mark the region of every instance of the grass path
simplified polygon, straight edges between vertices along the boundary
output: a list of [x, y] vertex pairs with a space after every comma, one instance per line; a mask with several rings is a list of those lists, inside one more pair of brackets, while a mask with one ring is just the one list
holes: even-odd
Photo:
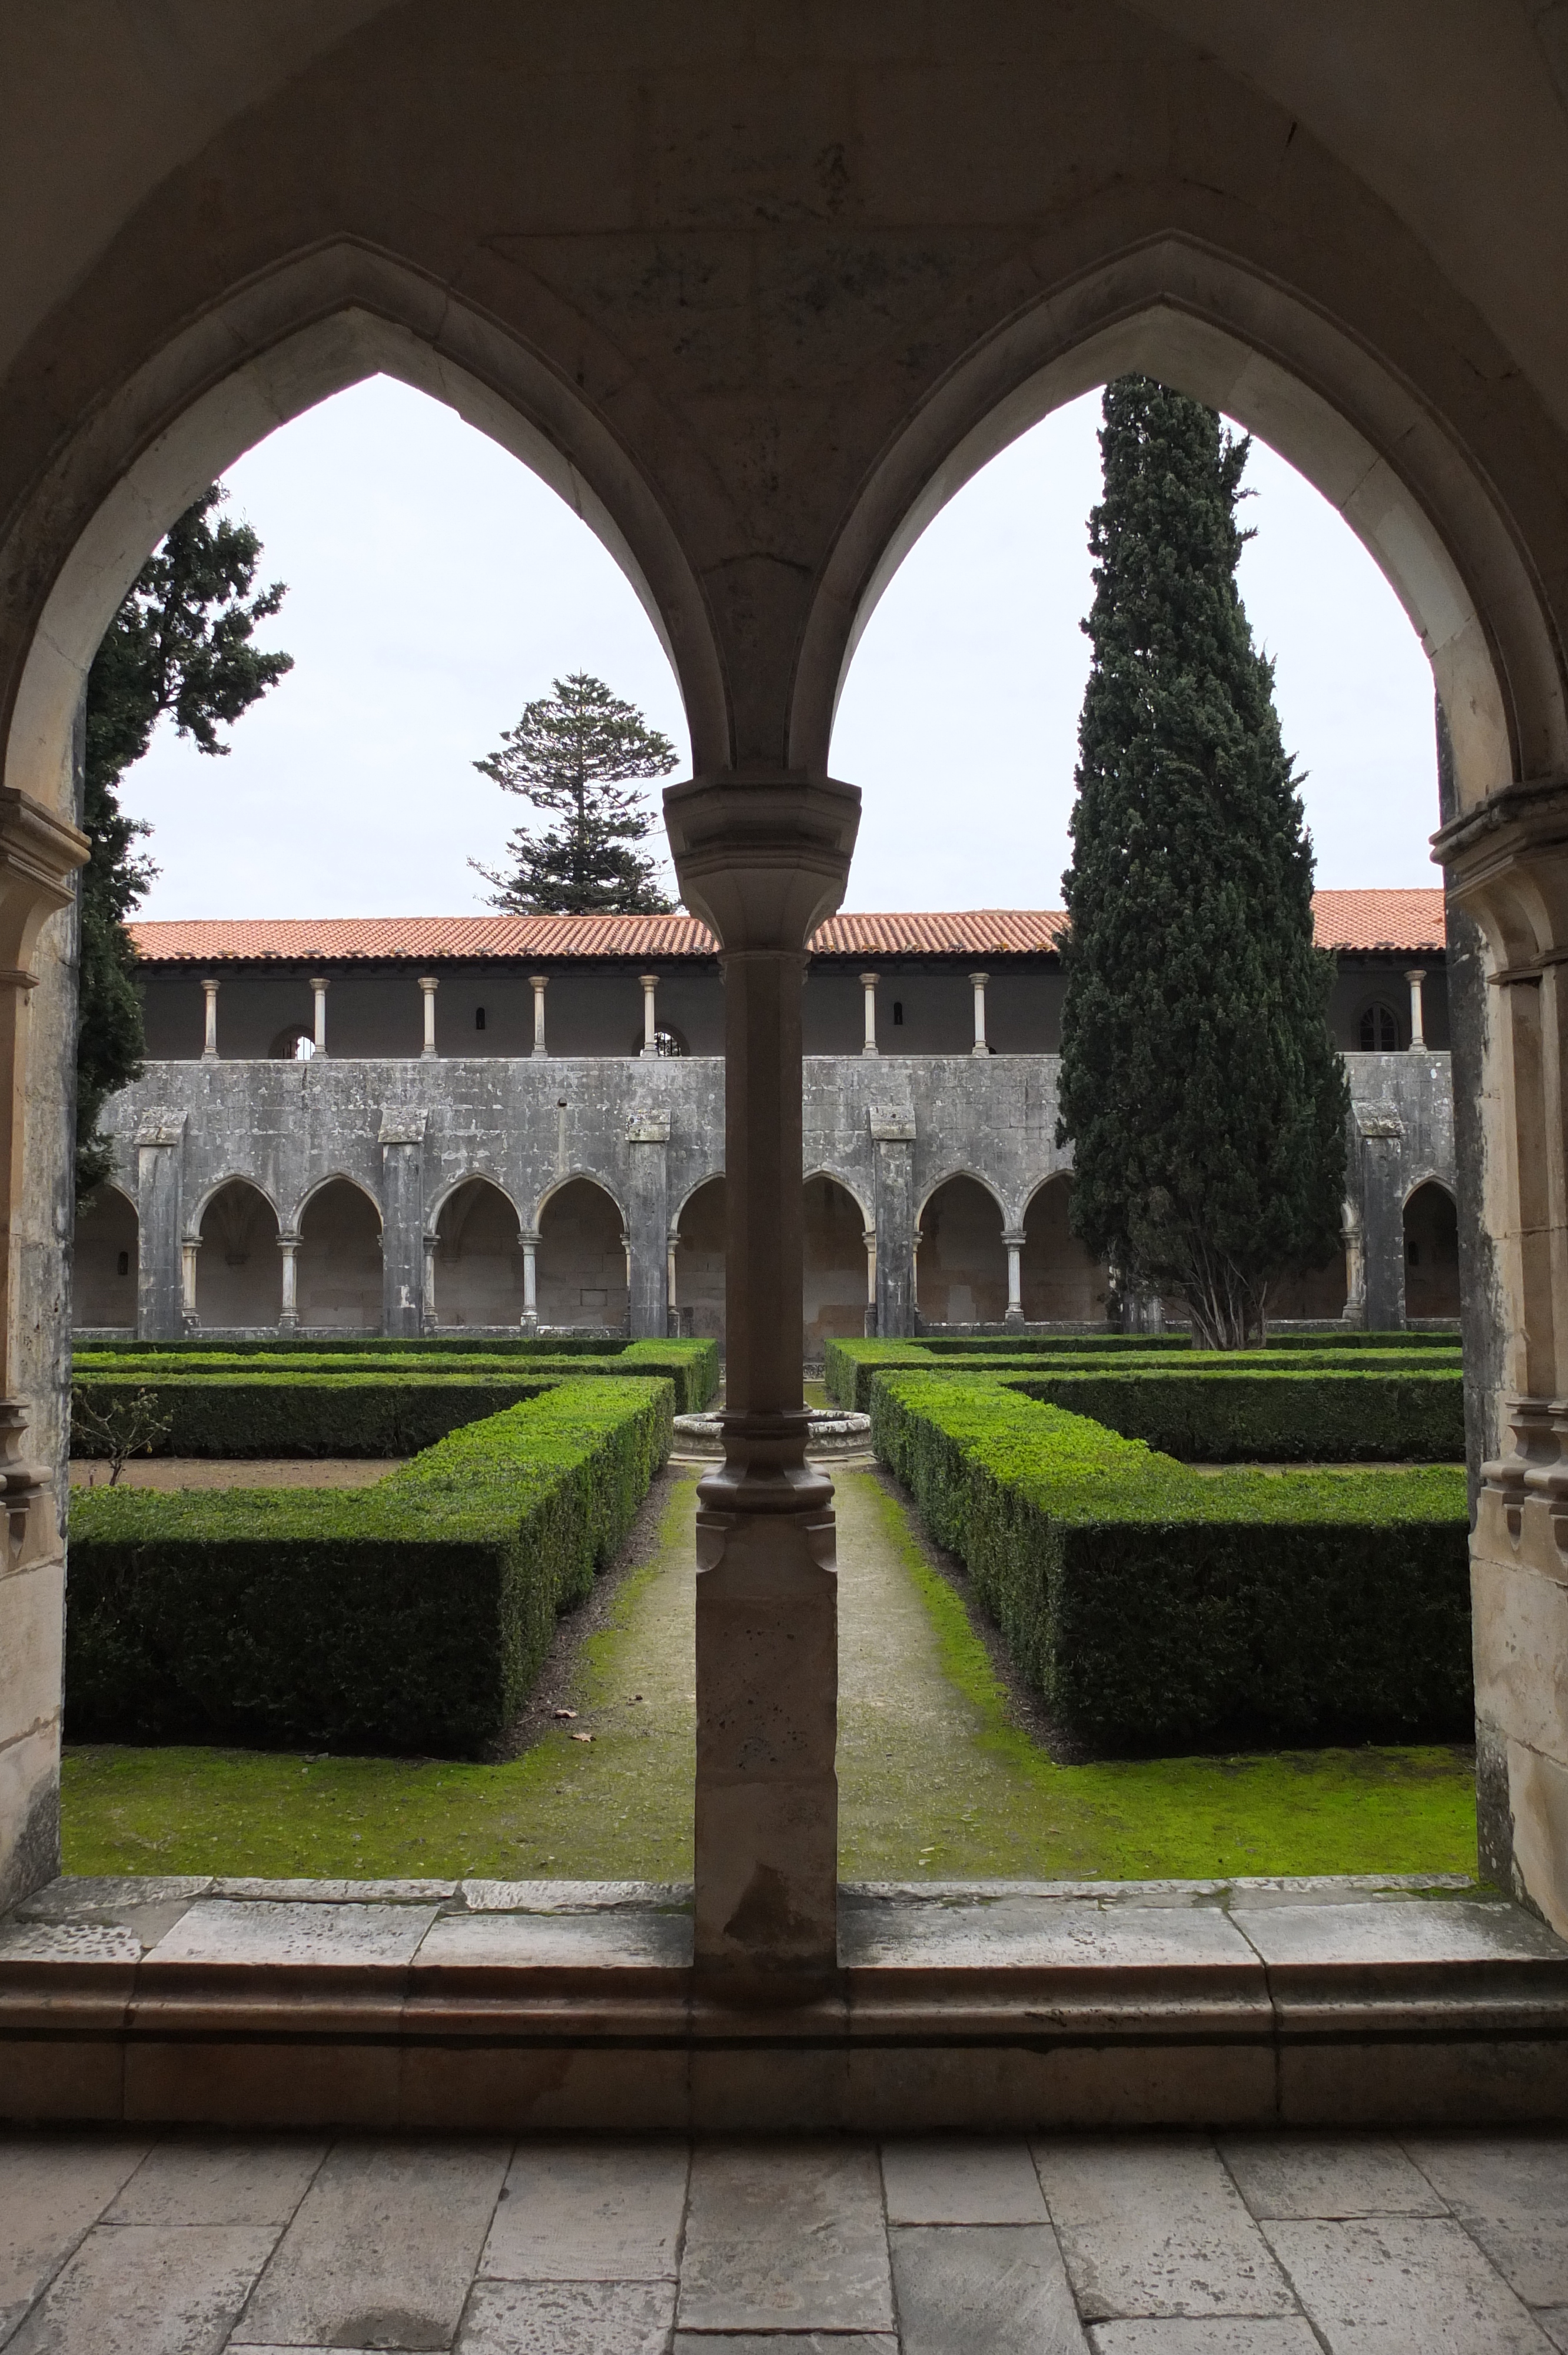
[[[841, 1864], [846, 1878], [1088, 1877], [1474, 1870], [1476, 1829], [1468, 1760], [1454, 1749], [1340, 1751], [1058, 1767], [1006, 1718], [1004, 1696], [956, 1593], [928, 1564], [906, 1508], [872, 1472], [842, 1471], [839, 1481]], [[574, 1679], [577, 1721], [551, 1729], [522, 1759], [498, 1766], [196, 1749], [80, 1748], [68, 1753], [64, 1775], [66, 1867], [73, 1872], [240, 1872], [281, 1875], [689, 1878], [694, 1742], [692, 1518], [695, 1472], [674, 1472], [648, 1560], [620, 1587], [605, 1627], [584, 1643]]]

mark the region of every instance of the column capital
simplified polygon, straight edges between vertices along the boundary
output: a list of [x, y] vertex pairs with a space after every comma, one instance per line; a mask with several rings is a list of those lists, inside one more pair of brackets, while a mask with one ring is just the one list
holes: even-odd
[[308, 978], [308, 986], [314, 992], [324, 992], [331, 986], [331, 976], [313, 975]]
[[989, 972], [981, 971], [969, 972], [968, 978], [972, 986], [982, 987], [988, 986], [990, 978]]
[[859, 824], [859, 790], [825, 776], [779, 771], [733, 771], [677, 784], [663, 794], [665, 821], [677, 877], [687, 905], [715, 932], [724, 950], [800, 950], [842, 901]]
[[1453, 896], [1482, 927], [1500, 970], [1491, 977], [1500, 981], [1534, 978], [1548, 965], [1562, 962], [1568, 948], [1568, 776], [1517, 781], [1442, 827], [1432, 838], [1434, 861], [1444, 866]]
[[1003, 1230], [1001, 1239], [1005, 1248], [1022, 1250], [1025, 1245], [1027, 1238], [1023, 1230], [1020, 1228], [1015, 1230]]
[[548, 986], [550, 975], [540, 974], [535, 974], [528, 976], [530, 986], [535, 992], [543, 992]]
[[440, 976], [423, 975], [418, 978], [418, 985], [422, 991], [433, 992], [440, 988]]

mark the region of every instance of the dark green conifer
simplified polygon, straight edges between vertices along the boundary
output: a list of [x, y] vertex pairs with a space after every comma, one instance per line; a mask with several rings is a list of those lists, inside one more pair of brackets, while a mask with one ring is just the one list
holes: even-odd
[[1349, 1090], [1326, 1022], [1333, 961], [1312, 945], [1313, 850], [1273, 703], [1273, 665], [1255, 648], [1234, 576], [1245, 535], [1235, 517], [1249, 441], [1233, 439], [1213, 411], [1145, 378], [1131, 377], [1106, 388], [1101, 437], [1105, 493], [1089, 523], [1097, 589], [1086, 628], [1095, 654], [1081, 715], [1072, 864], [1064, 882], [1071, 927], [1063, 1027], [1059, 1140], [1074, 1142], [1073, 1225], [1090, 1248], [1118, 1267], [1126, 1284], [1184, 1298], [1202, 1344], [1234, 1348], [1262, 1335], [1268, 1287], [1283, 1275], [1327, 1264], [1340, 1245]]
[[157, 870], [134, 847], [151, 829], [122, 810], [118, 792], [125, 772], [147, 751], [159, 718], [164, 715], [207, 756], [228, 756], [217, 728], [234, 721], [293, 666], [286, 652], [264, 653], [250, 643], [256, 622], [276, 614], [285, 591], [280, 581], [252, 595], [262, 545], [252, 527], [216, 515], [228, 494], [214, 484], [181, 515], [138, 575], [95, 654], [86, 687], [83, 826], [92, 848], [80, 879], [76, 1180], [79, 1201], [87, 1198], [112, 1167], [112, 1147], [97, 1124], [107, 1097], [141, 1074], [144, 1036], [135, 951], [127, 923]]
[[501, 749], [472, 765], [541, 812], [559, 814], [563, 823], [538, 832], [519, 826], [509, 838], [510, 873], [468, 862], [495, 888], [490, 904], [512, 912], [669, 913], [672, 903], [660, 889], [654, 860], [636, 847], [659, 830], [637, 782], [669, 773], [678, 760], [673, 744], [599, 679], [581, 672], [554, 682], [554, 694], [526, 705], [515, 728], [503, 732]]

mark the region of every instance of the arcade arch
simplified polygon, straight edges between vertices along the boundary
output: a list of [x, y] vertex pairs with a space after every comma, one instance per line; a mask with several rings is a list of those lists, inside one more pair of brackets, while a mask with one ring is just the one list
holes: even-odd
[[124, 1191], [110, 1182], [101, 1186], [77, 1213], [72, 1263], [73, 1323], [79, 1327], [134, 1331], [137, 1323], [139, 1225], [137, 1209]]
[[344, 1177], [327, 1179], [310, 1195], [299, 1217], [296, 1284], [298, 1322], [302, 1329], [376, 1332], [383, 1319], [382, 1222], [379, 1209], [362, 1186]]
[[624, 1329], [630, 1314], [630, 1292], [624, 1215], [602, 1184], [581, 1175], [567, 1181], [548, 1196], [539, 1210], [537, 1254], [537, 1315], [545, 1327]]
[[520, 1325], [525, 1302], [519, 1214], [510, 1199], [493, 1180], [476, 1175], [455, 1185], [443, 1200], [434, 1224], [435, 1246], [431, 1260], [433, 1299], [426, 1301], [426, 1316], [440, 1327], [501, 1327]]
[[1415, 1187], [1404, 1203], [1403, 1216], [1406, 1316], [1410, 1320], [1458, 1317], [1460, 1311], [1457, 1213], [1454, 1197], [1438, 1180], [1429, 1179]]
[[916, 1289], [918, 1315], [921, 1325], [966, 1325], [1004, 1322], [1008, 1305], [1008, 1269], [1001, 1206], [989, 1188], [974, 1177], [962, 1173], [949, 1177], [932, 1190], [920, 1212], [916, 1231]]
[[700, 1183], [684, 1199], [672, 1226], [671, 1278], [672, 1329], [683, 1337], [716, 1339], [722, 1347], [725, 1332], [725, 1293], [726, 1193], [725, 1177], [722, 1172]]
[[806, 1357], [813, 1361], [821, 1356], [828, 1339], [864, 1337], [869, 1292], [867, 1231], [870, 1222], [863, 1207], [842, 1180], [820, 1170], [805, 1178], [803, 1191], [802, 1325]]
[[202, 1208], [197, 1227], [194, 1305], [198, 1327], [210, 1330], [276, 1329], [283, 1311], [282, 1256], [279, 1247], [280, 1223], [272, 1202], [255, 1183], [236, 1176], [216, 1188]]
[[1068, 1218], [1072, 1182], [1070, 1172], [1045, 1180], [1031, 1198], [1025, 1210], [1021, 1260], [1022, 1319], [1027, 1323], [1105, 1322], [1107, 1284], [1107, 1272], [1071, 1230]]

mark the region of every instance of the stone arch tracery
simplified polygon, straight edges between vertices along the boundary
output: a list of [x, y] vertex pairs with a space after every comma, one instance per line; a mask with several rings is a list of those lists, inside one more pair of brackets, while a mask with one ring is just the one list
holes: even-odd
[[623, 1329], [630, 1313], [625, 1211], [600, 1178], [580, 1172], [556, 1184], [542, 1199], [537, 1219], [536, 1274], [538, 1322], [544, 1327]]
[[428, 1231], [435, 1239], [429, 1260], [433, 1280], [433, 1298], [426, 1301], [426, 1318], [441, 1327], [508, 1327], [521, 1325], [524, 1303], [521, 1223], [514, 1202], [499, 1182], [486, 1174], [471, 1173], [448, 1186], [434, 1209]]
[[920, 1209], [917, 1223], [916, 1284], [918, 1314], [922, 1324], [961, 1325], [1001, 1323], [1006, 1318], [1009, 1293], [1004, 1209], [992, 1186], [965, 1169], [952, 1172], [929, 1189]]

